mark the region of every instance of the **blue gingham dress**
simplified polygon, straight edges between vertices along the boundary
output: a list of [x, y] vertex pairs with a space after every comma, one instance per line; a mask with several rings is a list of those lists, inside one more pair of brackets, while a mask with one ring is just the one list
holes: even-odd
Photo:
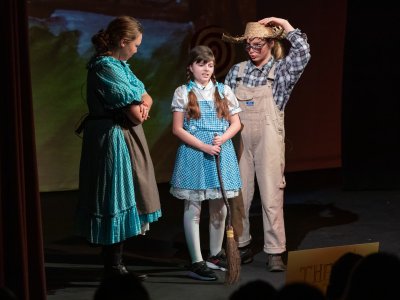
[[[171, 186], [170, 192], [175, 198], [197, 201], [209, 200], [222, 198], [218, 176], [215, 156], [203, 152], [184, 143], [181, 143], [178, 148], [172, 177], [170, 182]], [[228, 99], [230, 115], [236, 114], [241, 111], [237, 100], [232, 91], [229, 87], [217, 82], [215, 86], [211, 81], [204, 89], [200, 89], [193, 81], [188, 84], [178, 87], [175, 92], [172, 104], [172, 111], [186, 112], [187, 98], [188, 91], [194, 89], [201, 112], [200, 119], [189, 119], [185, 116], [183, 125], [184, 129], [197, 138], [207, 144], [211, 144], [215, 134], [221, 135], [229, 128], [229, 122], [224, 119], [219, 119], [215, 109], [213, 97], [215, 88], [218, 88], [220, 94]], [[237, 196], [241, 185], [241, 181], [238, 163], [232, 140], [228, 140], [221, 146], [220, 159], [220, 167], [224, 186], [228, 199]]]

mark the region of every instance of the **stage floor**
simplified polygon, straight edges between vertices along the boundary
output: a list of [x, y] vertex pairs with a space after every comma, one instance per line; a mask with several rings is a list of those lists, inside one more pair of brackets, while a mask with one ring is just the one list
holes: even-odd
[[[384, 251], [400, 254], [400, 191], [365, 191], [343, 190], [340, 169], [288, 173], [284, 208], [288, 251], [378, 242], [380, 251]], [[286, 273], [270, 273], [265, 269], [266, 255], [262, 250], [263, 239], [260, 201], [257, 193], [251, 209], [252, 243], [255, 259], [253, 263], [242, 266], [240, 281], [233, 285], [226, 285], [224, 281], [224, 272], [217, 272], [220, 277], [219, 281], [207, 282], [194, 280], [186, 276], [186, 266], [189, 262], [183, 231], [183, 202], [170, 196], [167, 183], [159, 184], [163, 215], [159, 221], [151, 225], [151, 229], [147, 235], [133, 238], [125, 245], [125, 261], [129, 268], [135, 271], [148, 273], [149, 277], [144, 283], [150, 294], [152, 300], [187, 299], [227, 300], [230, 294], [242, 284], [257, 279], [266, 280], [278, 289], [285, 284]], [[89, 247], [82, 239], [73, 235], [73, 218], [77, 197], [77, 191], [41, 193], [48, 300], [91, 300], [102, 276], [102, 266], [98, 248]], [[204, 216], [201, 220], [201, 235], [204, 254], [208, 252], [207, 206], [203, 207]]]

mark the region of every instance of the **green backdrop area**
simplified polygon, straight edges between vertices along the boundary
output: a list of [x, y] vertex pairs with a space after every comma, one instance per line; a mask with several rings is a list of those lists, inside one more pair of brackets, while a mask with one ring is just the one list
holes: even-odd
[[[56, 11], [48, 18], [44, 19], [30, 18], [30, 50], [37, 152], [39, 175], [40, 191], [48, 191], [76, 189], [78, 176], [81, 142], [81, 138], [74, 134], [74, 128], [82, 116], [86, 113], [85, 90], [86, 64], [92, 53], [90, 42], [90, 37], [100, 29], [105, 27], [112, 17], [103, 15], [76, 11]], [[169, 135], [168, 126], [171, 122], [170, 103], [175, 88], [184, 82], [187, 50], [189, 46], [187, 42], [191, 35], [191, 25], [147, 20], [141, 20], [145, 29], [142, 43], [138, 53], [129, 62], [134, 72], [144, 83], [149, 93], [153, 98], [155, 103], [151, 113], [151, 117], [144, 125], [150, 148], [165, 134]]]
[[144, 29], [143, 41], [138, 53], [129, 61], [133, 71], [145, 84], [155, 103], [151, 112], [151, 118], [143, 125], [148, 140], [158, 182], [167, 182], [170, 178], [178, 141], [171, 133], [171, 117], [170, 106], [174, 89], [185, 81], [185, 67], [189, 48], [195, 44], [205, 44], [212, 48], [217, 58], [217, 78], [221, 81], [232, 64], [247, 58], [242, 46], [221, 42], [222, 31], [235, 35], [242, 35], [247, 21], [255, 21], [268, 16], [280, 16], [290, 20], [291, 24], [306, 33], [311, 47], [311, 60], [295, 89], [285, 110], [286, 142], [286, 172], [332, 168], [341, 167], [341, 130], [343, 56], [346, 16], [346, 0], [328, 2], [311, 0], [291, 1], [289, 6], [278, 2], [268, 2], [261, 0], [241, 0], [232, 5], [225, 5], [228, 1], [197, 0], [166, 1], [161, 0], [143, 1], [107, 1], [87, 0], [76, 2], [57, 0], [31, 0], [29, 9], [31, 69], [40, 191], [77, 190], [81, 139], [74, 134], [75, 126], [86, 112], [85, 89], [86, 64], [92, 52], [90, 39], [93, 34], [107, 25], [111, 18], [121, 13], [135, 16], [142, 22]]

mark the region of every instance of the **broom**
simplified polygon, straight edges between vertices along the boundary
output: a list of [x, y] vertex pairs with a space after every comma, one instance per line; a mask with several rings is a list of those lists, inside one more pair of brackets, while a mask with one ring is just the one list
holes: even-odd
[[218, 177], [223, 198], [225, 204], [227, 208], [226, 231], [226, 243], [227, 265], [227, 271], [225, 277], [225, 283], [230, 284], [236, 283], [239, 279], [240, 275], [241, 261], [240, 255], [234, 237], [234, 232], [232, 224], [231, 216], [231, 212], [229, 202], [227, 198], [225, 189], [224, 188], [222, 176], [220, 166], [220, 155], [216, 155], [216, 162]]

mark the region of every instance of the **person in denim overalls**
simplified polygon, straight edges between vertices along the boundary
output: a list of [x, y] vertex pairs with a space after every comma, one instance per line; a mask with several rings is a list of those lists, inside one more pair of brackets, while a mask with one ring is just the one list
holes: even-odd
[[[253, 199], [256, 177], [261, 197], [264, 234], [264, 252], [268, 254], [267, 269], [273, 272], [279, 272], [287, 269], [281, 255], [286, 251], [286, 240], [283, 207], [284, 189], [286, 184], [284, 175], [285, 161], [285, 145], [284, 108], [295, 85], [299, 79], [310, 59], [310, 49], [306, 36], [298, 29], [294, 29], [287, 20], [273, 17], [268, 17], [256, 22], [247, 23], [244, 35], [239, 37], [234, 37], [224, 34], [222, 39], [229, 42], [244, 42], [249, 60], [237, 64], [232, 67], [225, 78], [225, 84], [229, 85], [235, 93], [242, 110], [239, 114], [243, 127], [240, 133], [240, 143], [239, 163], [242, 182], [242, 190], [243, 206], [241, 218], [242, 233], [237, 237], [242, 263], [249, 263], [254, 259], [250, 246], [251, 239], [249, 217], [249, 211]], [[282, 39], [286, 39], [291, 45], [289, 52], [285, 56]]]

